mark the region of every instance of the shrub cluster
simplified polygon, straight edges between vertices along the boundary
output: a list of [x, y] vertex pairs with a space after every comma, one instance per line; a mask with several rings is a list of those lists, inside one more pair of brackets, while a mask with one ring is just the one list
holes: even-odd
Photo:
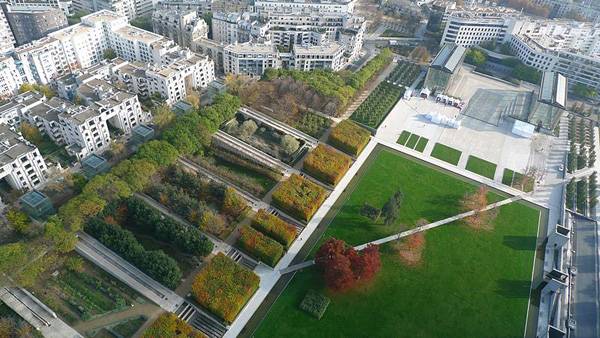
[[304, 161], [303, 165], [304, 170], [314, 177], [326, 183], [333, 185], [337, 184], [349, 168], [351, 164], [352, 160], [349, 156], [337, 151], [332, 148], [322, 144], [319, 144], [314, 150], [310, 152]]
[[369, 131], [348, 120], [344, 120], [334, 127], [331, 131], [328, 142], [335, 147], [351, 155], [356, 156], [359, 154], [368, 143], [371, 135]]
[[142, 335], [143, 338], [174, 337], [183, 338], [201, 338], [205, 337], [202, 333], [195, 331], [192, 326], [172, 313], [164, 313], [157, 318], [144, 332]]
[[244, 225], [240, 230], [240, 236], [238, 240], [238, 245], [246, 252], [257, 259], [273, 267], [274, 267], [284, 253], [284, 249], [282, 245], [273, 239], [254, 229]]
[[330, 303], [330, 299], [314, 290], [310, 289], [305, 296], [300, 305], [300, 309], [308, 313], [318, 319], [321, 319]]
[[131, 232], [122, 228], [117, 225], [107, 223], [96, 218], [89, 221], [85, 226], [85, 231], [97, 239], [103, 244], [131, 263], [157, 281], [172, 289], [176, 287], [182, 276], [180, 269], [174, 259], [168, 256], [162, 250], [150, 251], [146, 250], [137, 240]]
[[127, 220], [128, 224], [138, 227], [151, 234], [158, 239], [176, 246], [186, 253], [191, 254], [205, 256], [211, 253], [213, 246], [212, 242], [201, 233], [197, 228], [187, 227], [176, 222], [170, 218], [164, 217], [158, 211], [141, 200], [136, 198], [130, 198], [127, 203]]
[[198, 303], [229, 323], [233, 322], [237, 315], [258, 288], [260, 280], [256, 274], [249, 270], [240, 266], [222, 253], [218, 253], [196, 277], [192, 285], [192, 293], [195, 299]]
[[272, 195], [273, 204], [282, 209], [291, 215], [307, 222], [317, 210], [326, 198], [326, 192], [323, 188], [312, 182], [296, 174], [292, 174], [289, 179], [281, 183]]
[[265, 209], [260, 209], [255, 215], [252, 221], [252, 226], [266, 235], [271, 237], [283, 245], [287, 248], [292, 244], [297, 235], [296, 231], [294, 226], [284, 221], [278, 217], [268, 213]]

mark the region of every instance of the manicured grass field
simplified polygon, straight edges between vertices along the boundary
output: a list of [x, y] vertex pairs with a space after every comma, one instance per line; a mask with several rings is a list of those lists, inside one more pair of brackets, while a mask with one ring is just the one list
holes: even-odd
[[[495, 222], [495, 231], [475, 231], [461, 224], [453, 224], [427, 231], [422, 265], [410, 268], [404, 265], [388, 244], [382, 247], [382, 269], [375, 282], [344, 294], [333, 294], [325, 290], [320, 276], [313, 267], [297, 273], [256, 332], [256, 337], [399, 337], [522, 337], [524, 329], [536, 239], [539, 211], [517, 203], [503, 206]], [[363, 243], [395, 232], [423, 218], [434, 221], [459, 213], [458, 201], [465, 192], [475, 190], [475, 186], [460, 179], [383, 150], [364, 174], [327, 229], [324, 238], [334, 237], [346, 240], [350, 244]], [[389, 227], [378, 225], [359, 215], [360, 207], [366, 200], [379, 208], [399, 187], [404, 194], [404, 201], [400, 209], [400, 220]], [[299, 304], [309, 289], [315, 289], [326, 294], [332, 300], [327, 311], [320, 321], [299, 309]]]
[[401, 145], [405, 145], [411, 135], [411, 133], [405, 130], [400, 134], [400, 135], [397, 141], [397, 143]]
[[447, 146], [440, 143], [436, 143], [431, 153], [431, 156], [436, 158], [454, 165], [457, 165], [460, 159], [461, 151], [455, 149]]
[[493, 163], [471, 155], [467, 161], [466, 170], [470, 171], [485, 177], [492, 179], [494, 179], [495, 172], [497, 166]]

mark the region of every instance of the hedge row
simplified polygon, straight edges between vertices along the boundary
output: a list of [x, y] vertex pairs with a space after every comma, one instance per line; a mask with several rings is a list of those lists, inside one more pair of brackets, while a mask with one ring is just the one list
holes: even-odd
[[326, 197], [326, 191], [318, 185], [296, 174], [292, 174], [289, 179], [281, 183], [272, 195], [273, 204], [285, 211], [291, 215], [305, 221], [309, 220], [324, 201]]
[[350, 167], [352, 160], [349, 156], [337, 151], [330, 147], [322, 144], [319, 144], [314, 150], [310, 152], [304, 161], [303, 166], [304, 170], [314, 177], [324, 182], [332, 185], [336, 185]]
[[269, 213], [265, 209], [260, 209], [255, 215], [252, 221], [252, 226], [266, 235], [271, 237], [283, 245], [287, 248], [292, 244], [297, 235], [296, 231], [294, 226], [284, 221], [278, 217]]
[[204, 256], [210, 254], [213, 248], [213, 243], [196, 228], [185, 226], [167, 217], [164, 217], [159, 211], [137, 198], [130, 198], [127, 203], [127, 220], [128, 224], [138, 227], [151, 234], [156, 238], [162, 241], [167, 242], [179, 248], [185, 253]]
[[244, 225], [240, 230], [240, 236], [238, 239], [238, 245], [246, 252], [255, 258], [268, 265], [274, 267], [284, 253], [284, 249], [282, 245], [273, 239], [254, 229]]
[[369, 131], [348, 120], [344, 120], [334, 127], [331, 131], [328, 142], [335, 147], [351, 155], [356, 156], [361, 152], [368, 143], [371, 135]]
[[192, 285], [192, 293], [195, 299], [198, 303], [229, 323], [233, 322], [237, 315], [258, 288], [260, 280], [256, 274], [249, 270], [237, 264], [222, 253], [218, 253], [196, 277]]
[[172, 289], [176, 287], [182, 277], [182, 273], [174, 259], [166, 255], [162, 250], [148, 251], [141, 245], [130, 231], [123, 229], [117, 225], [107, 223], [97, 218], [95, 218], [86, 223], [85, 227], [85, 231], [113, 251], [159, 282]]

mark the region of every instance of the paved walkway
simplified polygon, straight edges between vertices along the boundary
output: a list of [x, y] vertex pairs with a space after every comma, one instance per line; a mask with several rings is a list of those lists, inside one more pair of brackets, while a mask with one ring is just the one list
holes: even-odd
[[30, 293], [21, 288], [2, 288], [0, 291], [0, 299], [4, 303], [35, 328], [38, 329], [43, 336], [49, 338], [82, 338], [84, 337], [56, 316], [56, 314]]
[[76, 251], [84, 257], [141, 294], [158, 305], [165, 310], [170, 312], [174, 312], [184, 303], [184, 299], [171, 290], [156, 281], [106, 247], [101, 243], [85, 233], [78, 233], [79, 240], [76, 247]]

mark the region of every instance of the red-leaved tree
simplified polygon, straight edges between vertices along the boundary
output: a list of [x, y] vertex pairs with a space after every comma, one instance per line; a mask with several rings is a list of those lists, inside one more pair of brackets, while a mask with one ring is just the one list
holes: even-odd
[[349, 246], [343, 241], [332, 238], [323, 244], [318, 250], [315, 258], [315, 262], [321, 270], [327, 287], [336, 291], [344, 291], [354, 286], [359, 282], [368, 281], [372, 279], [380, 269], [381, 264], [378, 246], [374, 245], [369, 245], [360, 252]]

